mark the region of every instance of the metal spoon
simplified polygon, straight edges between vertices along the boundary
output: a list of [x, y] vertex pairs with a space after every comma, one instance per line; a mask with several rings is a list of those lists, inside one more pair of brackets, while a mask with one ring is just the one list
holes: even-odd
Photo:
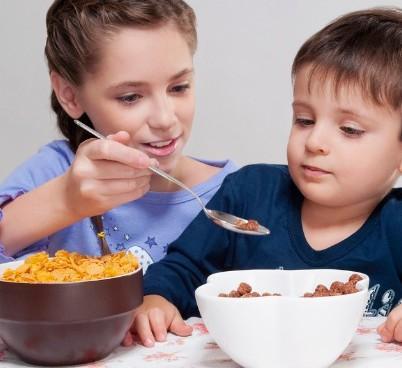
[[[228, 230], [243, 234], [256, 235], [266, 235], [270, 234], [270, 230], [259, 224], [257, 229], [253, 230], [241, 228], [250, 221], [221, 211], [206, 208], [200, 197], [183, 183], [158, 168], [151, 166], [147, 167], [153, 172], [174, 183], [192, 194], [196, 199], [200, 205], [205, 215], [216, 224]], [[75, 124], [76, 124], [99, 139], [106, 139], [106, 137], [78, 120], [74, 120]]]

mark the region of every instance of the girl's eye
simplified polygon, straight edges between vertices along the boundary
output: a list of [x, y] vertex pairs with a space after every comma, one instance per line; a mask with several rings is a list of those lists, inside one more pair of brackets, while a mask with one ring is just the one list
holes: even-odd
[[141, 95], [137, 94], [127, 94], [129, 95], [125, 95], [117, 97], [117, 100], [125, 104], [130, 104], [134, 103], [141, 98]]
[[309, 126], [314, 124], [314, 121], [310, 119], [300, 118], [296, 118], [295, 120], [295, 124], [303, 126]]
[[364, 130], [355, 128], [350, 126], [344, 126], [340, 128], [346, 135], [355, 137], [360, 136], [365, 132]]
[[176, 93], [180, 93], [185, 91], [190, 88], [190, 84], [188, 83], [184, 84], [178, 85], [172, 87], [171, 90], [171, 92]]

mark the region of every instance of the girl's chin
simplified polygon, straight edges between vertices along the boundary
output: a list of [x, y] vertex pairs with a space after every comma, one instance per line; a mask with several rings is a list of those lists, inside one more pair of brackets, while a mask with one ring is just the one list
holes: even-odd
[[174, 172], [177, 167], [178, 161], [177, 157], [161, 158], [155, 157], [159, 163], [159, 169], [160, 169], [168, 173], [173, 175]]

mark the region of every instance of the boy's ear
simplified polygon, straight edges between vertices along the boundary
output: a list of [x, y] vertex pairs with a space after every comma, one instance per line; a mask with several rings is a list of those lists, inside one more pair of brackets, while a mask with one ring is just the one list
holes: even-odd
[[76, 87], [62, 77], [56, 72], [52, 71], [50, 75], [51, 84], [58, 101], [62, 107], [71, 118], [79, 118], [84, 112], [77, 98], [77, 91]]

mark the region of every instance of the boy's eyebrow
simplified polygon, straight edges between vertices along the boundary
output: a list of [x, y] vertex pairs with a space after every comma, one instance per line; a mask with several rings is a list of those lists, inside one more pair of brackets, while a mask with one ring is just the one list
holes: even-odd
[[340, 112], [344, 114], [345, 114], [360, 118], [364, 118], [366, 120], [370, 120], [370, 117], [365, 115], [363, 115], [354, 111], [347, 109], [340, 108]]
[[311, 104], [310, 106], [308, 103], [301, 101], [296, 100], [296, 102], [295, 100], [292, 104], [293, 108], [294, 107], [300, 106], [299, 107], [311, 108]]
[[[359, 113], [350, 109], [344, 108], [338, 108], [339, 112], [343, 114], [352, 116], [358, 118], [362, 118], [366, 120], [373, 120], [369, 116]], [[306, 102], [297, 100], [292, 103], [293, 108], [294, 107], [302, 107], [310, 109], [312, 109], [312, 106]]]
[[[115, 90], [120, 88], [129, 87], [140, 87], [148, 84], [147, 82], [143, 81], [127, 81], [120, 83], [116, 84], [109, 87], [108, 90]], [[172, 76], [168, 81], [172, 81], [181, 77], [185, 76], [185, 75], [193, 73], [193, 68], [185, 68]]]

